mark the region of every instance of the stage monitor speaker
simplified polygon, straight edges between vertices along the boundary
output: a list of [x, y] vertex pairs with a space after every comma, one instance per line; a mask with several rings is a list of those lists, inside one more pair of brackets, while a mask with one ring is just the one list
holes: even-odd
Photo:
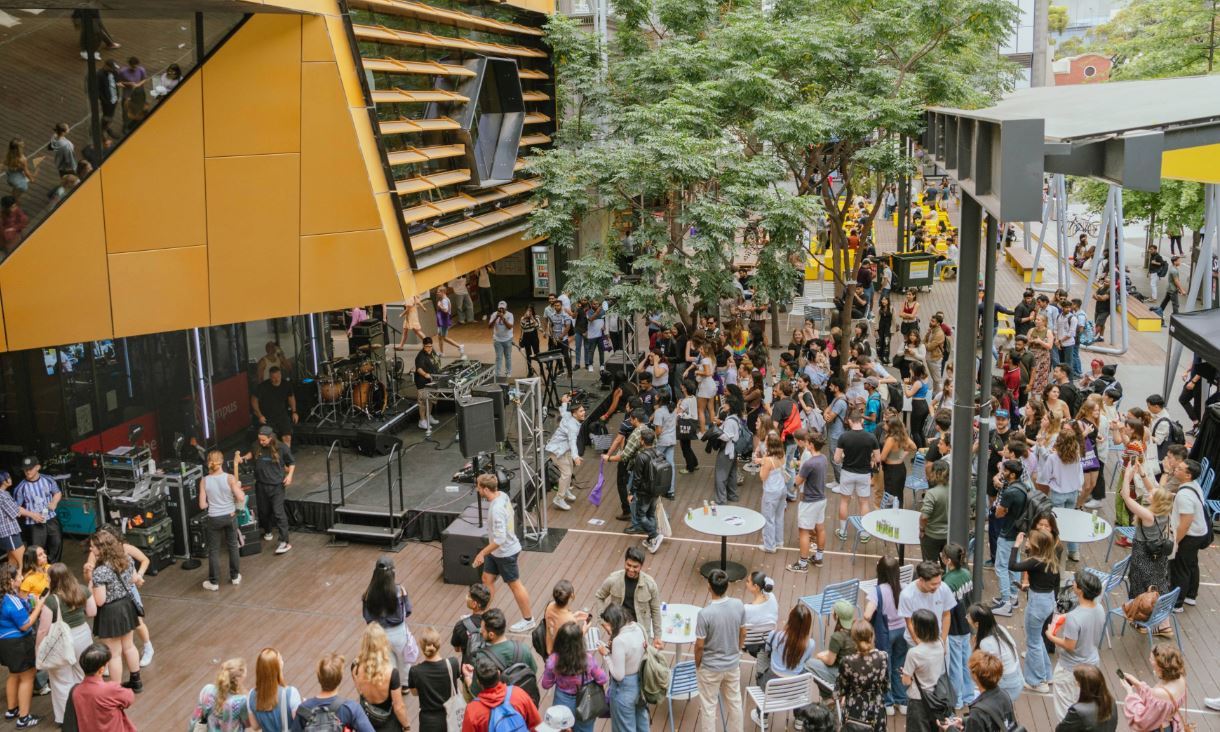
[[477, 386], [472, 389], [472, 397], [485, 398], [492, 400], [494, 413], [494, 427], [495, 439], [498, 444], [506, 441], [505, 407], [505, 390], [499, 385], [491, 384]]
[[471, 458], [483, 452], [494, 452], [496, 447], [493, 400], [486, 398], [470, 398], [457, 402], [457, 410], [460, 450], [463, 457]]
[[377, 432], [371, 429], [367, 430], [357, 430], [356, 441], [356, 448], [359, 453], [366, 456], [385, 456], [390, 454], [395, 446], [401, 449], [402, 443], [401, 439], [389, 434]]
[[625, 353], [620, 352], [616, 352], [606, 356], [604, 369], [612, 375], [619, 376], [625, 379], [635, 370], [635, 364], [629, 359]]
[[[442, 559], [443, 581], [448, 584], [468, 585], [481, 581], [481, 571], [471, 566], [471, 561], [486, 544], [487, 529], [478, 527], [477, 508], [472, 504], [442, 532]], [[489, 519], [485, 505], [483, 512], [485, 525]]]

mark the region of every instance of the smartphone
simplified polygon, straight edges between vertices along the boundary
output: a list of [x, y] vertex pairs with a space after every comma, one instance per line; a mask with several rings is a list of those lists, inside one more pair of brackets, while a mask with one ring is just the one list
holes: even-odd
[[1121, 668], [1116, 668], [1115, 672], [1119, 679], [1124, 682], [1126, 681], [1126, 676], [1124, 672]]

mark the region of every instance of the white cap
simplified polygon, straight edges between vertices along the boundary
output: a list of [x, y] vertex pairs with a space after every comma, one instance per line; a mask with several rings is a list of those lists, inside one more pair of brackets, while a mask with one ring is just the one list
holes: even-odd
[[557, 705], [548, 708], [543, 717], [542, 723], [535, 728], [535, 732], [564, 732], [574, 727], [576, 721], [572, 711], [566, 706]]

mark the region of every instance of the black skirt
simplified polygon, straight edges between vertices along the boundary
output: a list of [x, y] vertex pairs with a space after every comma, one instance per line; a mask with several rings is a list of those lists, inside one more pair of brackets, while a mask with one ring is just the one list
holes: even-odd
[[24, 636], [0, 639], [0, 664], [7, 668], [9, 672], [15, 674], [35, 668], [35, 633], [31, 631]]
[[896, 464], [882, 463], [883, 484], [885, 492], [898, 498], [901, 506], [907, 472], [906, 465], [903, 463]]
[[99, 638], [120, 638], [133, 631], [138, 626], [138, 613], [133, 599], [129, 596], [118, 600], [107, 602], [98, 608], [94, 626], [94, 635]]

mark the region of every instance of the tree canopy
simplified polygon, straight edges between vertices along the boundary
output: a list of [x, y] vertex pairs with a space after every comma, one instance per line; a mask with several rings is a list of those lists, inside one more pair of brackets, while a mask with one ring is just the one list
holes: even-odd
[[1220, 0], [1133, 0], [1118, 12], [1110, 21], [1095, 28], [1089, 33], [1085, 48], [1107, 54], [1115, 60], [1111, 78], [1117, 80], [1159, 78], [1213, 73], [1217, 71], [1217, 51], [1220, 44]]

